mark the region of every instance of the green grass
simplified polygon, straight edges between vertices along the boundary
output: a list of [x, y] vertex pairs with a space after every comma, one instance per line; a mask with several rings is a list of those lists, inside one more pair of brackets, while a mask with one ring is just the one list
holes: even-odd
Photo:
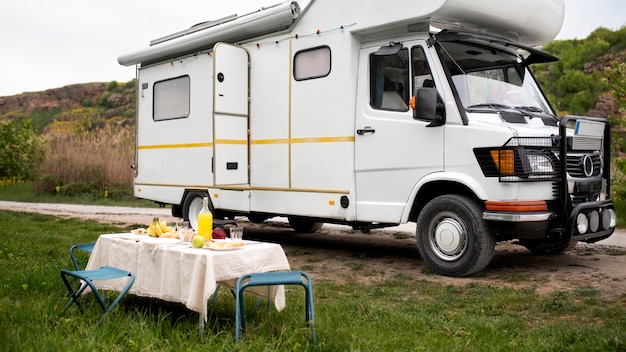
[[[71, 268], [68, 250], [72, 244], [93, 241], [102, 234], [123, 230], [92, 221], [81, 221], [36, 214], [2, 211], [0, 215], [0, 264], [3, 273], [0, 288], [0, 351], [182, 351], [229, 350], [252, 351], [298, 351], [315, 350], [304, 320], [302, 288], [287, 287], [287, 308], [268, 316], [265, 307], [255, 311], [253, 297], [246, 297], [248, 330], [239, 344], [234, 344], [234, 301], [228, 290], [221, 290], [215, 303], [209, 307], [209, 317], [204, 337], [198, 335], [198, 315], [182, 305], [130, 295], [98, 326], [100, 310], [91, 295], [82, 298], [87, 307], [82, 315], [74, 306], [63, 316], [58, 316], [68, 297], [59, 275], [60, 268]], [[315, 307], [319, 351], [615, 351], [626, 350], [626, 294], [615, 300], [602, 300], [597, 289], [590, 287], [568, 292], [557, 291], [547, 296], [539, 296], [531, 289], [517, 290], [473, 283], [460, 287], [418, 280], [408, 272], [373, 285], [362, 284], [350, 279], [346, 282], [328, 282], [319, 273], [314, 282]], [[110, 300], [116, 293], [109, 293]]]

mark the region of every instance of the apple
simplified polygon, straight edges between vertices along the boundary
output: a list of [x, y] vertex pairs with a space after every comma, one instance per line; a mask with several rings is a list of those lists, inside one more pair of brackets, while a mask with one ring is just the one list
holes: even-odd
[[204, 247], [205, 243], [205, 239], [203, 236], [197, 235], [195, 236], [194, 236], [192, 240], [192, 244], [194, 248], [200, 248]]
[[215, 239], [225, 239], [226, 237], [226, 233], [224, 229], [220, 227], [218, 227], [214, 229], [212, 233], [212, 238]]

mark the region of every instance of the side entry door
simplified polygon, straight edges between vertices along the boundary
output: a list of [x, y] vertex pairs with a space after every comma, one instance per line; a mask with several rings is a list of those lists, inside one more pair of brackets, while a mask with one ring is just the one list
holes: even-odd
[[223, 43], [217, 43], [213, 48], [214, 62], [213, 78], [214, 86], [213, 94], [214, 168], [214, 185], [245, 185], [249, 184], [249, 96], [249, 59], [248, 52], [240, 47]]
[[432, 87], [436, 85], [427, 57], [428, 50], [423, 42], [399, 43], [388, 46], [364, 48], [360, 51], [359, 78], [355, 126], [356, 211], [358, 220], [396, 223], [400, 221], [413, 191], [421, 180], [429, 174], [443, 170], [444, 156], [443, 146], [445, 125], [433, 127], [429, 126], [431, 121], [424, 121], [413, 118], [413, 111], [410, 107], [410, 99], [415, 93], [415, 89], [421, 87]]

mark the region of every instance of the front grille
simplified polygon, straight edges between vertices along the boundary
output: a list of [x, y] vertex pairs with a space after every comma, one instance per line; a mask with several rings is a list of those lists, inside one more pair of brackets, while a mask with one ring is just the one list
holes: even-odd
[[[602, 173], [603, 166], [601, 157], [597, 152], [592, 154], [567, 154], [567, 171], [570, 177], [575, 178], [592, 178], [600, 176]], [[590, 165], [585, 165], [586, 162], [591, 164], [593, 169], [589, 169]], [[585, 174], [590, 171], [589, 175]]]

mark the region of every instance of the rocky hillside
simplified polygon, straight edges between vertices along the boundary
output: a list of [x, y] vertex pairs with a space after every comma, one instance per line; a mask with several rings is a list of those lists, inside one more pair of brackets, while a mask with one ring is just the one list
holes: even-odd
[[85, 84], [79, 84], [71, 85], [60, 88], [50, 89], [39, 92], [29, 92], [7, 97], [0, 97], [0, 113], [3, 114], [14, 111], [32, 112], [34, 110], [46, 111], [57, 110], [69, 110], [78, 108], [83, 104], [88, 101], [90, 105], [95, 106], [107, 87], [107, 83], [89, 83]]
[[41, 132], [46, 132], [57, 125], [71, 126], [72, 129], [100, 127], [106, 124], [125, 125], [134, 124], [135, 106], [135, 80], [125, 83], [119, 83], [114, 81], [107, 83], [94, 83], [78, 84], [36, 92], [29, 92], [12, 96], [0, 97], [0, 120], [5, 119], [17, 120], [22, 119], [32, 119], [34, 126]]

